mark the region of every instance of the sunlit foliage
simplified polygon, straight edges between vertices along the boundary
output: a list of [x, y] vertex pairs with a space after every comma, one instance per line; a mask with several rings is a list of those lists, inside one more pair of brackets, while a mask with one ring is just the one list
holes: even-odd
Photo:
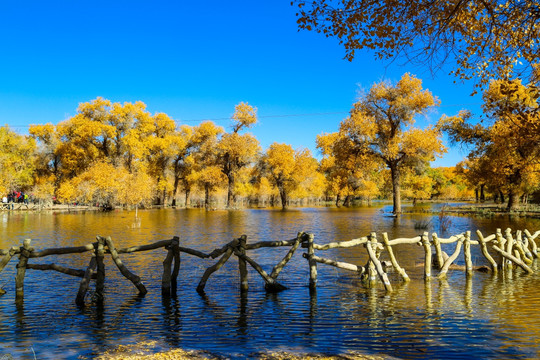
[[439, 103], [428, 90], [423, 90], [421, 80], [406, 73], [395, 85], [387, 82], [375, 83], [368, 92], [362, 96], [358, 102], [354, 104], [349, 116], [341, 123], [339, 132], [349, 139], [353, 148], [353, 153], [369, 157], [384, 164], [390, 171], [393, 191], [393, 213], [401, 213], [401, 173], [404, 169], [416, 167], [434, 160], [435, 156], [441, 156], [445, 151], [439, 130], [433, 127], [422, 129], [413, 127], [415, 116], [424, 113], [431, 107]]
[[475, 145], [469, 156], [470, 161], [468, 165], [469, 170], [475, 174], [477, 179], [493, 190], [508, 194], [508, 210], [515, 209], [518, 204], [517, 199], [526, 191], [533, 191], [539, 187], [536, 175], [540, 170], [540, 163], [539, 159], [540, 151], [540, 114], [538, 103], [539, 92], [535, 82], [524, 85], [518, 80], [495, 80], [491, 82], [489, 87], [484, 93], [484, 110], [488, 117], [487, 125], [471, 123], [472, 114], [464, 110], [454, 117], [442, 117], [439, 126], [446, 131], [454, 141], [460, 141]]
[[232, 207], [235, 196], [235, 182], [239, 171], [246, 166], [255, 161], [260, 151], [260, 146], [258, 141], [252, 134], [240, 134], [239, 131], [252, 126], [257, 123], [257, 109], [246, 103], [242, 102], [235, 107], [235, 112], [232, 117], [233, 121], [232, 132], [223, 134], [218, 144], [218, 161], [222, 168], [223, 173], [227, 176], [228, 182], [227, 207]]
[[317, 161], [312, 156], [309, 150], [305, 149], [294, 150], [290, 145], [277, 143], [272, 143], [262, 158], [260, 167], [262, 174], [265, 174], [267, 179], [271, 181], [278, 190], [280, 195], [281, 203], [283, 209], [287, 208], [290, 196], [293, 191], [301, 192], [308, 188], [313, 181], [321, 180], [315, 175], [317, 167]]
[[11, 191], [15, 191], [26, 190], [33, 184], [35, 143], [33, 139], [20, 135], [14, 132], [7, 126], [0, 127], [0, 194], [6, 194]]
[[497, 76], [510, 77], [513, 72], [518, 75], [530, 73], [540, 54], [538, 39], [540, 35], [540, 3], [536, 0], [522, 1], [518, 0], [452, 1], [432, 0], [390, 1], [356, 0], [293, 0], [299, 10], [297, 23], [300, 29], [313, 30], [322, 33], [328, 37], [335, 37], [345, 48], [345, 57], [350, 60], [354, 58], [357, 50], [364, 48], [374, 50], [377, 58], [386, 59], [401, 55], [408, 60], [428, 66], [434, 71], [438, 70], [445, 61], [455, 61], [453, 72], [458, 78], [467, 79], [475, 77], [480, 85], [487, 84], [489, 79]]

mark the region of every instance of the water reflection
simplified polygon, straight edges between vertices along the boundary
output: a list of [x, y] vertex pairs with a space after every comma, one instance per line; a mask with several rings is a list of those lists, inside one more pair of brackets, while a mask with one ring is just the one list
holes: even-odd
[[[280, 282], [291, 289], [278, 294], [266, 294], [263, 280], [249, 267], [250, 290], [246, 293], [240, 292], [237, 261], [234, 257], [209, 278], [204, 296], [194, 291], [205, 269], [218, 260], [196, 258], [183, 254], [176, 291], [169, 297], [161, 297], [162, 262], [166, 255], [163, 250], [120, 256], [125, 265], [142, 279], [149, 292], [144, 298], [138, 297], [136, 289], [118, 271], [110, 259], [106, 260], [105, 301], [81, 309], [73, 304], [80, 279], [48, 272], [28, 271], [25, 283], [25, 300], [17, 305], [14, 300], [15, 260], [0, 275], [0, 279], [8, 293], [0, 298], [0, 356], [9, 351], [21, 359], [34, 359], [28, 347], [33, 346], [39, 359], [76, 359], [80, 356], [90, 356], [120, 344], [157, 339], [161, 348], [202, 349], [234, 357], [248, 357], [252, 353], [268, 349], [310, 352], [342, 353], [349, 350], [407, 358], [462, 357], [464, 353], [473, 358], [539, 358], [537, 340], [540, 336], [540, 275], [524, 276], [519, 268], [510, 275], [475, 273], [469, 277], [462, 271], [450, 271], [446, 280], [423, 281], [423, 268], [415, 266], [423, 259], [423, 249], [416, 246], [395, 247], [396, 256], [413, 281], [403, 284], [397, 274], [390, 274], [394, 291], [387, 295], [382, 285], [367, 288], [355, 274], [324, 265], [318, 265], [318, 289], [310, 292], [308, 285], [309, 268], [300, 248], [280, 275]], [[293, 239], [299, 231], [313, 232], [317, 243], [347, 240], [367, 235], [372, 231], [387, 232], [390, 238], [416, 236], [415, 221], [428, 218], [435, 229], [437, 220], [426, 215], [405, 215], [400, 218], [383, 216], [384, 206], [354, 209], [297, 209], [285, 212], [259, 209], [238, 211], [164, 210], [138, 212], [138, 226], [134, 226], [135, 214], [131, 212], [93, 213], [3, 213], [0, 223], [0, 248], [5, 249], [29, 237], [36, 248], [83, 245], [94, 241], [96, 235], [111, 236], [117, 247], [138, 245], [180, 236], [181, 244], [207, 253], [242, 234], [247, 234], [248, 242]], [[479, 218], [453, 217], [450, 234], [479, 229], [486, 235], [498, 228], [540, 229], [540, 221], [520, 218]], [[287, 253], [288, 248], [257, 249], [249, 254], [268, 272]], [[364, 248], [331, 249], [324, 253], [326, 257], [365, 266], [367, 258]], [[89, 255], [51, 258], [38, 263], [55, 263], [82, 270], [88, 265]], [[445, 251], [451, 253], [456, 245], [449, 245]]]

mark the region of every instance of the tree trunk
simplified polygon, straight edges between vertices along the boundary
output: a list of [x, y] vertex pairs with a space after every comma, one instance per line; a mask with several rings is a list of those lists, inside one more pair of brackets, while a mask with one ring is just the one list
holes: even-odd
[[190, 189], [186, 189], [185, 192], [185, 207], [187, 208], [189, 204], [190, 194]]
[[227, 208], [230, 208], [233, 202], [233, 196], [234, 180], [234, 176], [231, 174], [229, 174], [228, 177], [228, 184], [227, 203]]
[[343, 206], [348, 207], [352, 206], [351, 205], [351, 203], [352, 195], [348, 194], [350, 195], [347, 195], [343, 203]]
[[479, 191], [478, 187], [476, 188], [475, 189], [475, 198], [477, 204], [479, 201]]
[[393, 191], [393, 213], [396, 214], [401, 214], [401, 210], [400, 187], [400, 177], [399, 168], [394, 164], [390, 165]]
[[287, 207], [287, 193], [283, 185], [277, 187], [279, 188], [279, 189], [282, 206], [282, 208], [284, 211]]
[[517, 199], [518, 197], [513, 190], [510, 190], [508, 194], [508, 203], [507, 210], [510, 211], [517, 210], [519, 205]]
[[176, 207], [177, 203], [177, 195], [179, 183], [180, 179], [177, 177], [175, 177], [174, 182], [172, 198], [172, 203], [170, 204], [174, 207]]
[[500, 199], [501, 203], [504, 203], [505, 202], [505, 198], [503, 193], [502, 190], [499, 190]]
[[336, 197], [336, 207], [340, 207], [341, 206], [340, 203], [341, 197], [339, 193]]
[[485, 201], [485, 194], [484, 190], [485, 188], [485, 184], [481, 184], [480, 187], [480, 201], [483, 202]]
[[208, 210], [209, 210], [209, 205], [210, 191], [209, 186], [205, 186], [205, 209]]

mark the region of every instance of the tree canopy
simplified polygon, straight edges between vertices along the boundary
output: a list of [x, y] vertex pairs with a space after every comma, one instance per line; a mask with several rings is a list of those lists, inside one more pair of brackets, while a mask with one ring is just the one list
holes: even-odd
[[388, 59], [402, 54], [410, 61], [429, 66], [433, 70], [438, 70], [445, 61], [456, 61], [452, 73], [461, 79], [470, 79], [476, 77], [479, 85], [485, 85], [492, 77], [526, 76], [538, 61], [540, 50], [538, 39], [540, 38], [540, 3], [536, 0], [523, 1], [517, 0], [474, 0], [454, 1], [432, 0], [412, 0], [408, 1], [390, 0], [381, 1], [369, 0], [292, 0], [298, 8], [297, 21], [299, 29], [316, 31], [330, 37], [335, 37], [345, 47], [345, 57], [350, 60], [354, 58], [357, 50], [365, 48], [373, 50], [379, 59]]

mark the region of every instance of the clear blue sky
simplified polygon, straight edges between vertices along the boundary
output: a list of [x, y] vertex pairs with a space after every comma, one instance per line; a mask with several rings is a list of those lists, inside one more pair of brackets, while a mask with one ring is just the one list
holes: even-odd
[[[441, 99], [441, 106], [420, 123], [435, 123], [442, 113], [450, 115], [463, 108], [479, 111], [480, 96], [470, 97], [472, 83], [453, 84], [454, 79], [441, 71], [433, 78], [429, 70], [405, 64], [399, 59], [390, 64], [377, 61], [371, 52], [358, 52], [354, 62], [343, 60], [344, 52], [335, 40], [313, 32], [297, 31], [295, 9], [288, 1], [259, 0], [255, 1], [86, 1], [36, 1], [4, 1], [0, 15], [0, 72], [0, 124], [6, 124], [21, 133], [26, 133], [29, 124], [57, 123], [74, 115], [78, 104], [100, 96], [116, 102], [132, 102], [140, 100], [146, 103], [150, 112], [166, 112], [180, 124], [194, 125], [207, 118], [227, 128], [236, 103], [243, 101], [257, 107], [260, 121], [252, 131], [265, 148], [274, 141], [311, 149], [317, 155], [315, 140], [317, 134], [335, 131], [357, 98], [359, 87], [367, 89], [375, 82], [385, 79], [397, 81], [405, 72], [411, 72], [424, 80], [424, 86]], [[461, 160], [463, 153], [452, 148], [443, 159], [437, 161], [433, 166], [450, 166]]]

